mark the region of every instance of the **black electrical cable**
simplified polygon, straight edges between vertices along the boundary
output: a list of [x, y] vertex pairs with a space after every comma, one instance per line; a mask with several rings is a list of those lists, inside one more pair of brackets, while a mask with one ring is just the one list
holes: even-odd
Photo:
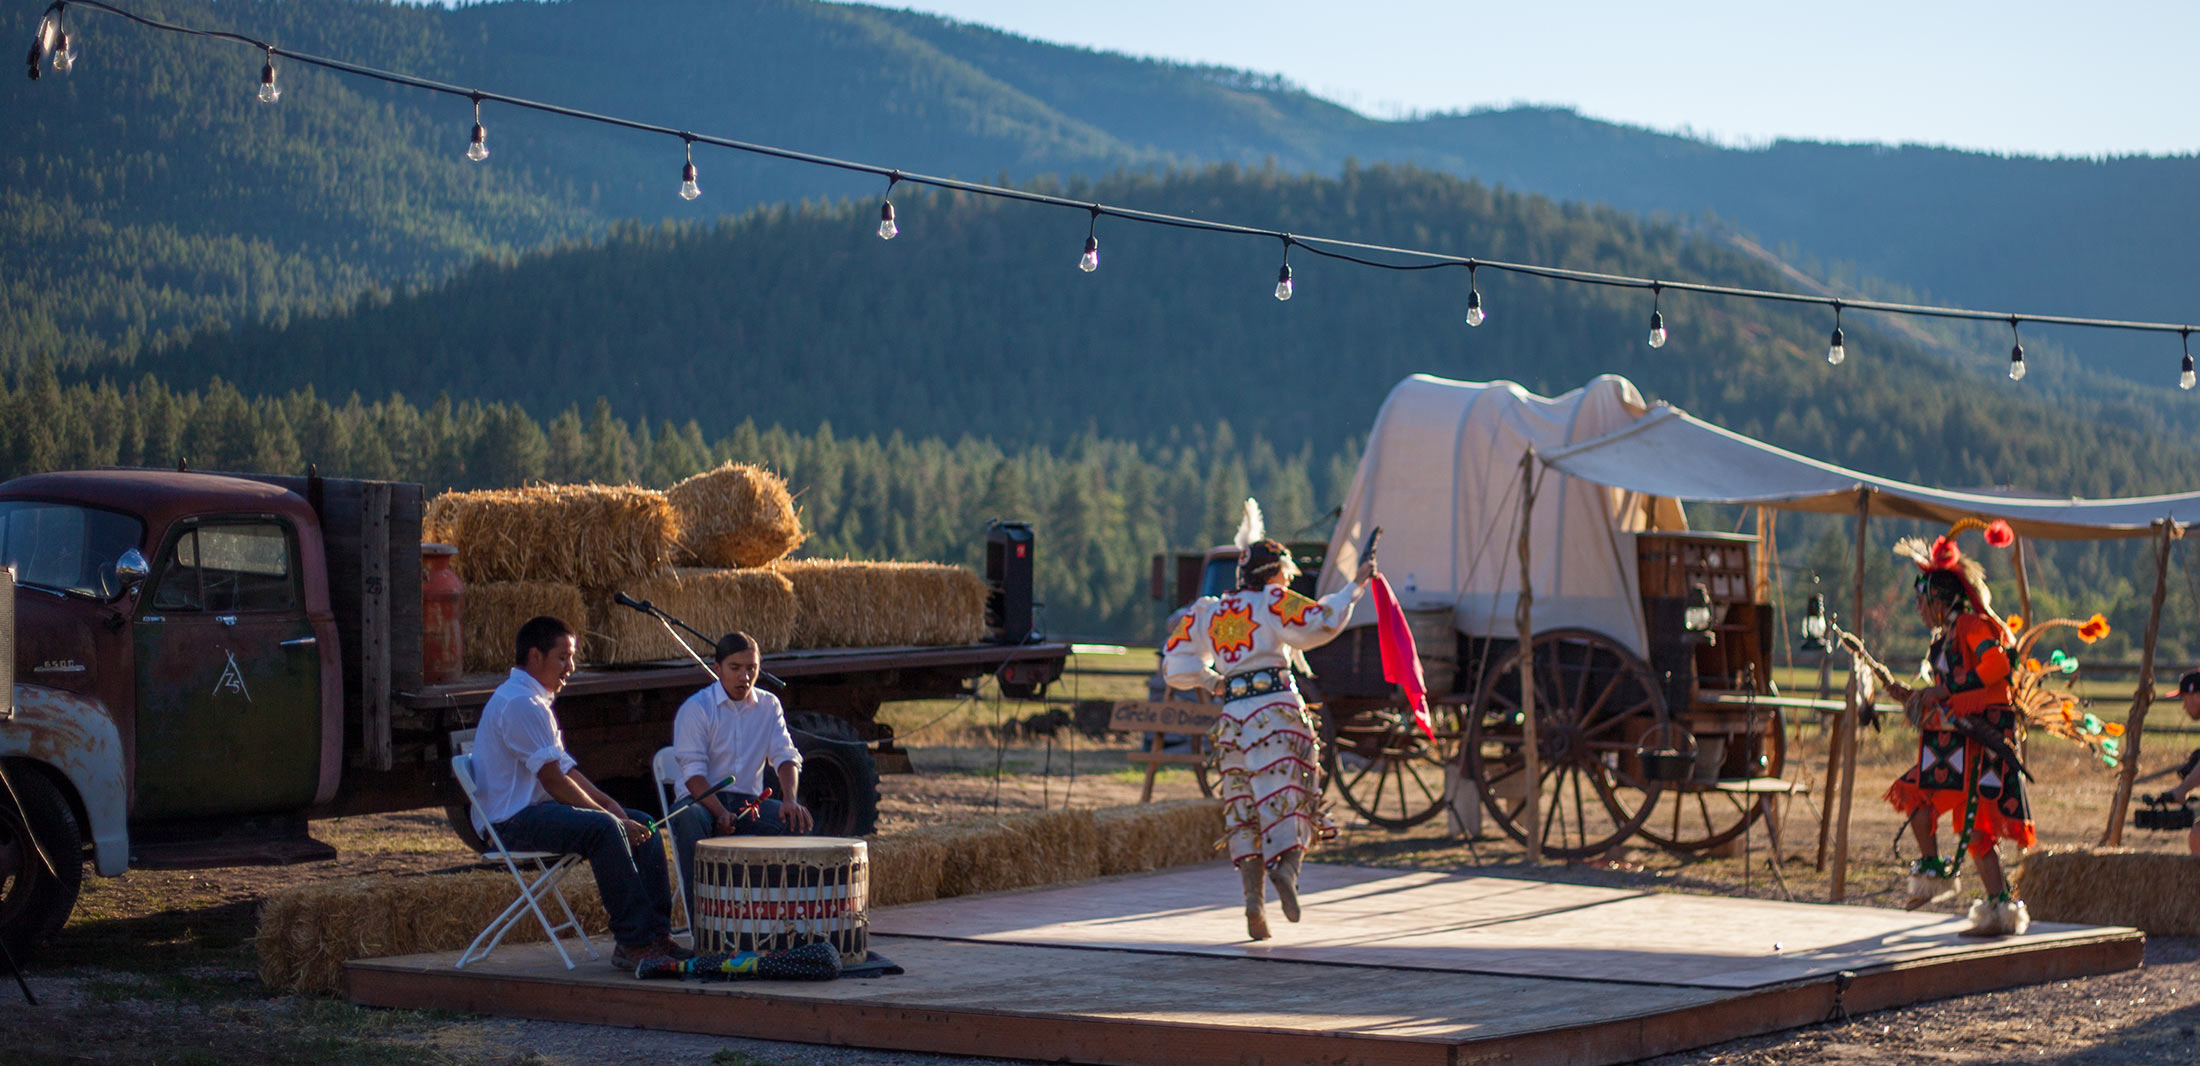
[[[1173, 228], [1283, 240], [1286, 252], [1295, 245], [1314, 255], [1383, 270], [1414, 271], [1460, 267], [1489, 269], [1518, 275], [1608, 287], [1664, 290], [1774, 302], [1832, 307], [1920, 317], [1982, 321], [2021, 321], [2075, 327], [2186, 334], [2200, 326], [2173, 323], [2030, 314], [1855, 299], [1648, 278], [1457, 256], [1438, 252], [1302, 234], [1069, 199], [1046, 194], [922, 174], [774, 146], [688, 132], [661, 125], [456, 85], [281, 48], [238, 33], [169, 24], [96, 0], [55, 0], [45, 13], [50, 16], [73, 5], [103, 11], [153, 29], [236, 42], [291, 61], [394, 84], [481, 101], [492, 101], [530, 110], [786, 160], [996, 198], [1089, 211], [1094, 222], [1102, 215]], [[1389, 262], [1359, 253], [1406, 257], [1421, 262]]]

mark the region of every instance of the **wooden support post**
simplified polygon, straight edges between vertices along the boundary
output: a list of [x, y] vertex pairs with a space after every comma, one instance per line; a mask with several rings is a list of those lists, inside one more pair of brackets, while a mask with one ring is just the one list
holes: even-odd
[[361, 705], [362, 756], [366, 767], [387, 771], [394, 765], [391, 725], [392, 682], [390, 544], [391, 485], [385, 482], [362, 482], [360, 625], [361, 653], [360, 701]]
[[2110, 816], [2103, 843], [2110, 846], [2120, 846], [2123, 827], [2141, 755], [2141, 744], [2145, 718], [2154, 696], [2153, 662], [2166, 590], [2166, 573], [2172, 541], [2183, 532], [2172, 519], [2165, 519], [2155, 524], [2158, 532], [2155, 556], [2157, 571], [2142, 652], [2141, 666], [2131, 709], [2126, 718], [2120, 769]]
[[[1840, 726], [1842, 767], [1838, 801], [1839, 809], [1833, 847], [1830, 899], [1837, 903], [1845, 898], [1850, 820], [1856, 763], [1858, 704], [1855, 681], [1856, 670], [1852, 668]], [[1857, 495], [1856, 514], [1854, 594], [1851, 624], [1860, 626], [1864, 607], [1865, 558], [1870, 507], [1870, 489], [1860, 488]]]
[[2027, 626], [2035, 621], [2031, 606], [2026, 558], [2028, 542], [2020, 536], [2012, 546], [2015, 566], [2015, 577], [2018, 599], [2018, 613]]
[[1814, 868], [1818, 872], [1825, 871], [1828, 855], [1828, 847], [1832, 834], [1835, 805], [1834, 798], [1840, 794], [1841, 759], [1843, 750], [1842, 731], [1837, 720], [1829, 742], [1823, 788], [1824, 800], [1819, 808], [1821, 816]]
[[1521, 583], [1516, 605], [1516, 624], [1518, 636], [1518, 664], [1522, 719], [1522, 742], [1525, 806], [1522, 826], [1526, 839], [1527, 860], [1532, 863], [1541, 862], [1540, 783], [1541, 772], [1532, 658], [1532, 598], [1530, 565], [1531, 553], [1530, 538], [1536, 490], [1535, 473], [1536, 455], [1531, 447], [1522, 456], [1522, 515], [1518, 547]]

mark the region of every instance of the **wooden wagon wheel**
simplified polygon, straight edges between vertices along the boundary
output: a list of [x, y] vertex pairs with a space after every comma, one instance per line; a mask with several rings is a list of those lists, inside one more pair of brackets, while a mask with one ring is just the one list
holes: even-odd
[[[1541, 779], [1541, 849], [1546, 856], [1578, 860], [1597, 856], [1634, 834], [1654, 808], [1662, 787], [1642, 774], [1632, 757], [1637, 736], [1666, 718], [1664, 699], [1649, 668], [1633, 653], [1599, 632], [1564, 628], [1535, 635], [1528, 648], [1535, 694]], [[1479, 787], [1485, 806], [1508, 835], [1525, 844], [1527, 837], [1521, 824], [1526, 798], [1519, 678], [1520, 648], [1514, 648], [1493, 666], [1470, 715], [1463, 753], [1465, 775]]]
[[[1762, 818], [1765, 808], [1758, 794], [1720, 790], [1711, 786], [1684, 782], [1666, 786], [1639, 830], [1641, 836], [1668, 849], [1683, 852], [1704, 851], [1730, 842]], [[1784, 769], [1786, 735], [1783, 718], [1778, 707], [1759, 712], [1766, 729], [1755, 736], [1749, 751], [1738, 756], [1730, 750], [1726, 766], [1744, 769], [1750, 778], [1779, 778]], [[1729, 745], [1742, 737], [1728, 736]]]
[[1464, 727], [1458, 704], [1431, 704], [1429, 709], [1434, 741], [1420, 731], [1409, 708], [1387, 704], [1369, 708], [1327, 708], [1322, 720], [1323, 741], [1322, 768], [1348, 807], [1372, 824], [1398, 831], [1423, 823], [1443, 809], [1449, 798], [1446, 782], [1447, 769], [1457, 758]]

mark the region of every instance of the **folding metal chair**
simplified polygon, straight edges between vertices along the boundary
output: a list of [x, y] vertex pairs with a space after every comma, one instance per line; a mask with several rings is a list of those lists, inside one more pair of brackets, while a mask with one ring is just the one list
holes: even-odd
[[[451, 758], [451, 769], [478, 821], [482, 822], [489, 848], [481, 857], [502, 863], [519, 889], [519, 896], [480, 932], [455, 965], [458, 969], [488, 956], [515, 925], [530, 913], [539, 921], [552, 945], [569, 970], [577, 967], [562, 938], [567, 931], [576, 937], [589, 960], [600, 958], [558, 885], [582, 859], [579, 855], [510, 850], [504, 845], [494, 825], [489, 823], [477, 794], [470, 743], [462, 746], [454, 735], [454, 748], [460, 751]], [[565, 920], [553, 925], [542, 906], [543, 899], [554, 899]]]
[[673, 931], [692, 933], [688, 917], [682, 873], [678, 868], [678, 852], [671, 840], [670, 812], [678, 797], [685, 797], [685, 779], [674, 756], [674, 748], [668, 746], [658, 749], [653, 757], [652, 766], [666, 841], [665, 850], [673, 868], [671, 879], [671, 914], [676, 925]]

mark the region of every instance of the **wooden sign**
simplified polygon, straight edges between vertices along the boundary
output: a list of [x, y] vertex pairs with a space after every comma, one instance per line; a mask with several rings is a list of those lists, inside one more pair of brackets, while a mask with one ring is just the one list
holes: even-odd
[[1118, 702], [1114, 705], [1109, 728], [1117, 731], [1204, 734], [1219, 717], [1219, 705], [1170, 700], [1157, 702], [1137, 701]]

